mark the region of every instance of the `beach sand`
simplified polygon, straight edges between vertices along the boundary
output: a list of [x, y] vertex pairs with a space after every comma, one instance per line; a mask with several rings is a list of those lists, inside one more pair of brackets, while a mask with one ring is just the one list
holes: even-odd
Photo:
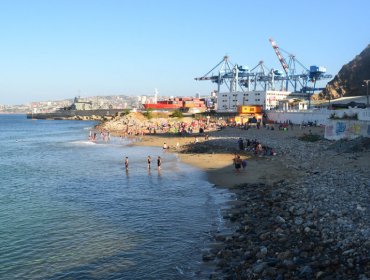
[[[247, 167], [236, 173], [233, 163], [234, 153], [228, 152], [204, 153], [182, 153], [181, 149], [184, 145], [189, 144], [194, 142], [195, 137], [179, 137], [171, 135], [158, 134], [144, 136], [141, 141], [135, 142], [135, 145], [152, 146], [162, 147], [165, 142], [172, 152], [177, 152], [181, 161], [196, 167], [206, 172], [209, 181], [217, 186], [226, 187], [231, 188], [238, 185], [246, 183], [251, 184], [272, 184], [279, 181], [294, 179], [295, 176], [299, 176], [299, 172], [292, 172], [281, 162], [285, 160], [283, 155], [266, 157], [252, 157], [246, 154], [242, 155], [242, 159], [247, 159]], [[216, 131], [211, 133], [213, 137], [221, 136], [224, 137], [239, 137], [243, 130], [233, 129], [229, 129], [224, 131]], [[292, 137], [303, 133], [297, 130], [297, 132], [290, 132]], [[179, 143], [180, 148], [176, 149], [177, 143]], [[236, 140], [235, 143], [235, 152], [237, 152], [236, 147]], [[200, 141], [203, 141], [200, 136]]]
[[181, 160], [185, 163], [190, 164], [203, 170], [207, 173], [208, 179], [209, 181], [217, 186], [221, 186], [230, 188], [244, 183], [253, 184], [261, 184], [259, 183], [270, 184], [285, 179], [285, 180], [291, 177], [291, 172], [281, 164], [279, 164], [277, 158], [264, 159], [252, 159], [249, 157], [242, 157], [247, 159], [247, 167], [239, 172], [236, 172], [233, 163], [233, 154], [179, 154]]

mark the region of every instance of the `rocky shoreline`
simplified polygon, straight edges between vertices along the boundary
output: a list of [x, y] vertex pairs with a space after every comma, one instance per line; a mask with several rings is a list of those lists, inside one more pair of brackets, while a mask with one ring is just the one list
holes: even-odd
[[323, 140], [313, 143], [301, 141], [293, 137], [286, 137], [268, 132], [255, 129], [247, 132], [240, 131], [245, 136], [260, 139], [266, 144], [277, 148], [284, 156], [281, 162], [299, 174], [292, 179], [282, 180], [271, 185], [261, 184], [244, 184], [231, 189], [236, 194], [237, 202], [224, 215], [237, 228], [232, 235], [215, 234], [214, 240], [223, 242], [223, 246], [212, 249], [203, 255], [203, 260], [216, 262], [218, 268], [209, 279], [370, 279], [370, 180], [368, 171], [369, 153], [369, 139], [360, 139], [333, 143]]

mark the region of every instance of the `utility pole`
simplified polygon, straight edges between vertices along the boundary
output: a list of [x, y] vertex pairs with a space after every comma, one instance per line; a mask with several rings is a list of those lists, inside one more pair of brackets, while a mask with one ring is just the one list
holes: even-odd
[[368, 88], [370, 87], [368, 87], [370, 80], [366, 80], [362, 81], [366, 84], [366, 93], [367, 103], [366, 107], [370, 107], [369, 104], [369, 92]]

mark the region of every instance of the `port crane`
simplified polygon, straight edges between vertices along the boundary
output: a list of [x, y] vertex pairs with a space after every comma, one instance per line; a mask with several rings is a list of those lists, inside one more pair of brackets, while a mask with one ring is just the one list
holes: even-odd
[[[220, 92], [221, 86], [224, 85], [226, 86], [228, 91], [232, 92], [236, 92], [237, 91], [238, 83], [238, 72], [239, 68], [235, 65], [234, 65], [229, 61], [229, 57], [227, 55], [223, 57], [223, 58], [219, 63], [204, 75], [201, 77], [195, 78], [195, 80], [200, 81], [209, 80], [218, 85], [218, 92]], [[215, 75], [214, 76], [213, 71], [218, 68], [219, 68], [218, 73], [219, 74]]]
[[[328, 79], [332, 78], [332, 75], [326, 74], [326, 69], [325, 67], [313, 65], [309, 69], [302, 64], [296, 57], [295, 55], [290, 53], [279, 47], [274, 39], [270, 38], [269, 40], [277, 56], [279, 61], [283, 68], [286, 76], [286, 86], [285, 90], [288, 90], [289, 84], [293, 87], [293, 92], [300, 92], [304, 93], [313, 94], [317, 90], [322, 90], [322, 88], [316, 88], [316, 82], [319, 80]], [[288, 63], [282, 54], [281, 51], [288, 55]], [[301, 67], [302, 72], [298, 74], [297, 65]], [[313, 87], [309, 87], [308, 85], [309, 81], [313, 83]], [[300, 89], [297, 89], [299, 85]]]
[[[224, 58], [214, 67], [203, 76], [195, 78], [195, 80], [200, 81], [210, 80], [218, 85], [217, 91], [221, 93], [221, 87], [226, 85], [226, 89], [223, 89], [222, 92], [237, 92], [239, 91], [244, 92], [252, 90], [266, 90], [275, 89], [275, 81], [282, 81], [286, 79], [279, 70], [269, 69], [261, 60], [257, 65], [251, 69], [247, 67], [231, 63], [228, 56], [224, 56]], [[212, 73], [218, 69], [218, 74], [214, 74]]]
[[[320, 80], [332, 78], [332, 75], [326, 73], [326, 67], [313, 65], [308, 68], [296, 58], [296, 56], [279, 47], [271, 37], [269, 40], [276, 54], [284, 72], [269, 68], [261, 61], [254, 67], [250, 69], [245, 66], [235, 65], [231, 63], [228, 56], [224, 56], [222, 60], [214, 67], [204, 75], [194, 79], [198, 81], [210, 80], [218, 85], [217, 92], [228, 92], [232, 93], [254, 91], [263, 90], [261, 91], [274, 90], [289, 91], [290, 86], [293, 92], [307, 94], [309, 102], [313, 93], [318, 90], [322, 90], [322, 88], [316, 88], [316, 83]], [[218, 74], [213, 74], [218, 68]], [[309, 86], [309, 83], [313, 83], [313, 86]], [[220, 89], [226, 85], [226, 89]], [[283, 52], [287, 57], [286, 59], [283, 55]]]

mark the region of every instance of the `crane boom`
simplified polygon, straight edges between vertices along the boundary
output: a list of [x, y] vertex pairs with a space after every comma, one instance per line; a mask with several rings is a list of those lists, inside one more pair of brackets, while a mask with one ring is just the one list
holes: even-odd
[[279, 50], [279, 48], [276, 43], [272, 38], [269, 38], [269, 40], [279, 60], [287, 76], [289, 75], [288, 70], [289, 72], [289, 68], [284, 58], [281, 54]]

